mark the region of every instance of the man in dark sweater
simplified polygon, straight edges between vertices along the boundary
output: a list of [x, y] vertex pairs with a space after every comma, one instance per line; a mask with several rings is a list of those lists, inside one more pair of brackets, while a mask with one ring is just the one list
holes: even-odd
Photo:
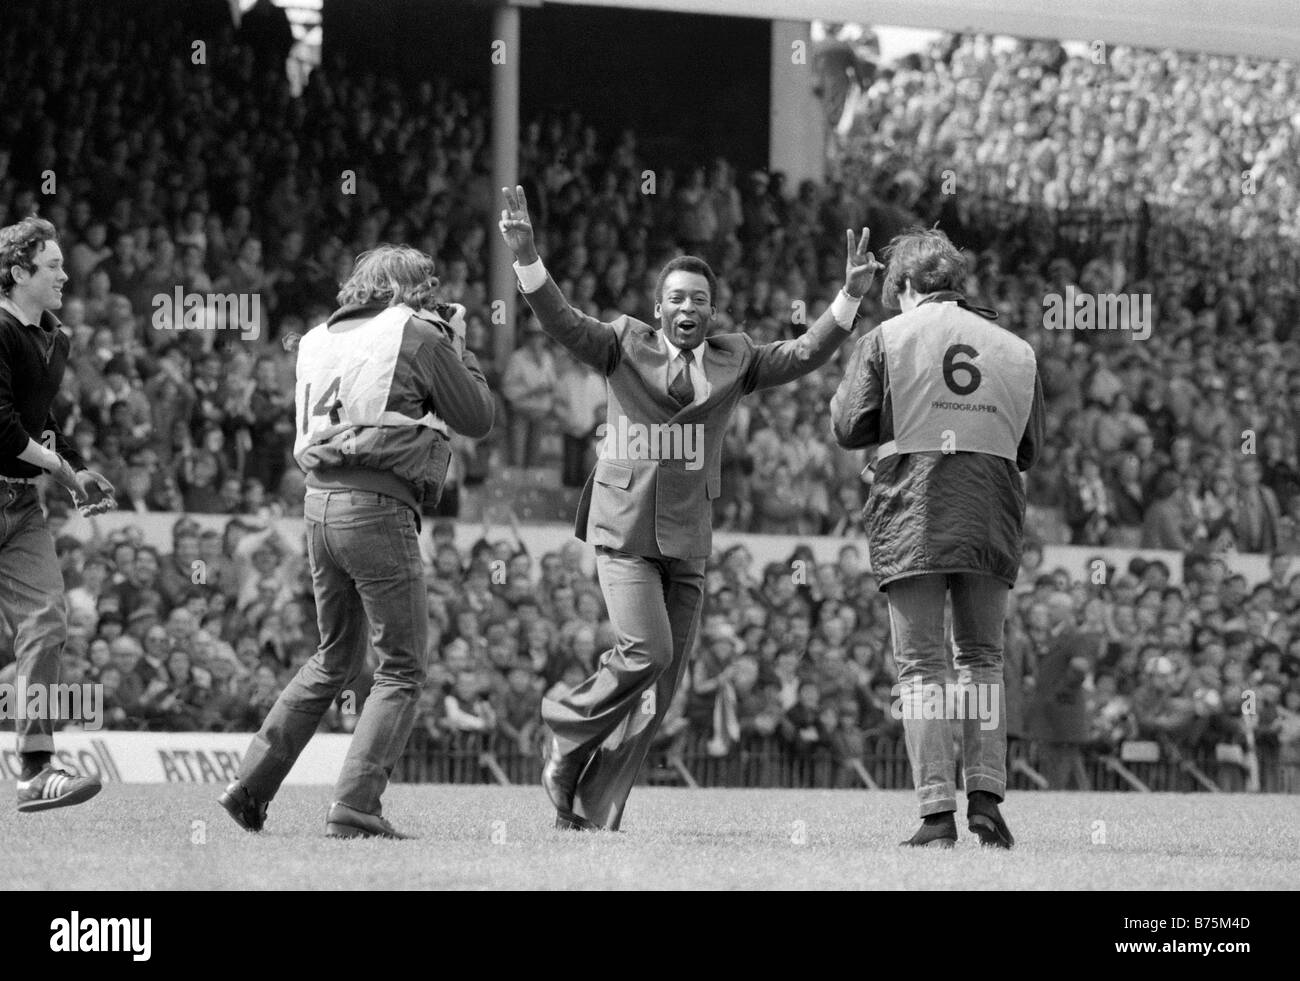
[[29, 812], [82, 803], [101, 789], [97, 778], [79, 776], [54, 766], [52, 712], [28, 712], [32, 705], [52, 705], [66, 633], [64, 585], [52, 537], [45, 522], [36, 485], [38, 476], [47, 470], [71, 495], [84, 515], [115, 508], [112, 484], [89, 469], [59, 430], [51, 411], [68, 359], [70, 343], [53, 312], [62, 306], [62, 289], [68, 278], [53, 224], [32, 216], [0, 231], [0, 612], [13, 628], [17, 678], [27, 706], [9, 706], [16, 720], [21, 769], [18, 785], [18, 811]]

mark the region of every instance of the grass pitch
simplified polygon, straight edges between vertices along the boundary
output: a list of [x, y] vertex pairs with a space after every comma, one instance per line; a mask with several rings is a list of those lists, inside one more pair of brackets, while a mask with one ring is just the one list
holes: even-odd
[[[899, 848], [917, 824], [915, 798], [904, 792], [636, 788], [619, 834], [553, 831], [553, 812], [539, 787], [392, 785], [384, 811], [398, 828], [421, 837], [415, 841], [333, 840], [322, 837], [330, 787], [287, 787], [272, 805], [266, 831], [256, 836], [241, 831], [215, 803], [219, 786], [112, 784], [85, 806], [21, 816], [10, 803], [0, 808], [0, 887], [7, 889], [132, 890], [381, 889], [1296, 889], [1300, 883], [1300, 798], [1235, 794], [1015, 793], [1003, 808], [1018, 844], [1012, 852], [984, 849], [964, 827], [964, 799], [959, 801], [959, 845], [948, 852]], [[0, 801], [14, 801], [13, 782], [0, 784]]]

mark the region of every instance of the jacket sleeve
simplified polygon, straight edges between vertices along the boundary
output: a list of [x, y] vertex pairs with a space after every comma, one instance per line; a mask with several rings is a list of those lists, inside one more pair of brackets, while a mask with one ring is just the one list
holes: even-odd
[[881, 443], [880, 425], [883, 397], [882, 357], [879, 341], [879, 330], [875, 330], [863, 337], [856, 345], [840, 384], [830, 403], [832, 432], [838, 444], [845, 449], [859, 449]]
[[611, 324], [603, 323], [572, 307], [565, 299], [552, 278], [548, 275], [545, 283], [535, 291], [522, 294], [537, 318], [544, 332], [568, 350], [577, 358], [607, 376], [617, 368], [621, 354], [621, 346], [617, 332]]
[[11, 366], [13, 360], [8, 349], [8, 344], [0, 339], [0, 456], [15, 457], [26, 449], [31, 438], [24, 427], [14, 400], [12, 371]]
[[473, 438], [482, 438], [492, 430], [495, 400], [474, 354], [466, 350], [462, 355], [445, 335], [428, 340], [420, 349], [419, 377], [427, 380], [427, 389], [423, 392], [426, 409], [436, 412], [455, 431]]
[[1039, 456], [1044, 439], [1045, 419], [1045, 405], [1040, 373], [1036, 369], [1033, 400], [1029, 418], [1018, 448], [1016, 464], [1019, 471], [1026, 471], [1034, 464]]
[[781, 385], [810, 373], [828, 362], [842, 343], [851, 336], [853, 330], [840, 328], [829, 307], [803, 335], [798, 338], [761, 345], [754, 348], [755, 355], [746, 375], [743, 391], [747, 394], [756, 390]]

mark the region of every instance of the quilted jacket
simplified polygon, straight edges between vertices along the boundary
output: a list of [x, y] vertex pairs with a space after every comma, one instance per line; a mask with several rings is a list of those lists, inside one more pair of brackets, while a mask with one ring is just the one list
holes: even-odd
[[[1030, 416], [1014, 461], [983, 453], [916, 453], [888, 456], [877, 464], [865, 511], [871, 565], [882, 590], [898, 579], [925, 574], [971, 572], [991, 575], [1013, 586], [1019, 569], [1026, 501], [1020, 472], [1028, 469], [1036, 459], [1043, 439], [1044, 411], [1041, 375], [1036, 371]], [[846, 448], [872, 448], [894, 438], [893, 410], [880, 326], [858, 341], [840, 387], [831, 402], [832, 432], [838, 444]], [[956, 294], [934, 294], [922, 301], [955, 299], [966, 308], [993, 319], [996, 315], [968, 305]]]

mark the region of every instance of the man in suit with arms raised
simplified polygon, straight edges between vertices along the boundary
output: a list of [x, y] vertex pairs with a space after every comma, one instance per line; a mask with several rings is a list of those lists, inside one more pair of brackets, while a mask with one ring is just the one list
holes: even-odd
[[726, 428], [742, 396], [797, 379], [826, 363], [851, 333], [860, 301], [880, 266], [868, 251], [868, 229], [857, 242], [849, 229], [845, 286], [825, 313], [798, 339], [758, 345], [741, 333], [708, 336], [717, 279], [703, 259], [677, 256], [662, 269], [655, 289], [657, 328], [625, 315], [605, 324], [570, 306], [546, 272], [537, 253], [523, 189], [507, 190], [499, 229], [513, 253], [521, 290], [546, 333], [608, 379], [606, 438], [579, 505], [575, 534], [596, 546], [597, 570], [617, 640], [594, 674], [563, 698], [544, 700], [542, 714], [553, 733], [542, 781], [557, 810], [557, 828], [618, 828], [631, 786], [682, 676], [698, 628], [705, 564], [711, 550], [711, 502], [720, 495], [720, 457]]

